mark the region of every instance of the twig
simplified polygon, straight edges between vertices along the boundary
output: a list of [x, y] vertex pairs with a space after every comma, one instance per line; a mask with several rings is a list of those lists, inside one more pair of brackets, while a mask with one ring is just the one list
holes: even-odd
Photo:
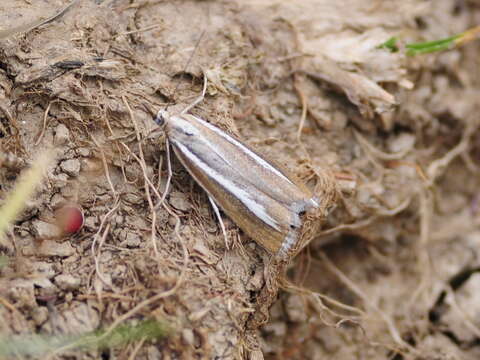
[[44, 113], [42, 129], [35, 143], [33, 144], [37, 147], [43, 137], [44, 133], [46, 129], [47, 118], [53, 101], [52, 101], [48, 104], [47, 108]]
[[387, 326], [389, 332], [395, 342], [402, 347], [409, 350], [413, 353], [416, 354], [418, 351], [402, 339], [400, 334], [393, 321], [390, 316], [389, 316], [376, 305], [365, 293], [333, 264], [330, 260], [325, 253], [321, 252], [320, 256], [325, 266], [334, 274], [352, 291], [368, 306], [378, 314], [383, 320]]
[[38, 19], [29, 23], [20, 26], [5, 30], [0, 30], [0, 40], [7, 38], [16, 34], [27, 33], [32, 30], [48, 23], [52, 22], [57, 19], [64, 15], [78, 0], [73, 0], [68, 5], [61, 9], [51, 16], [46, 19]]

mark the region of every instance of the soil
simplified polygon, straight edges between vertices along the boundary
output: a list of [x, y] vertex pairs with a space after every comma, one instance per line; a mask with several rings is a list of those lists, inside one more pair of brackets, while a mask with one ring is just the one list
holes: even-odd
[[[50, 335], [79, 334], [151, 318], [168, 323], [172, 330], [165, 339], [138, 340], [111, 349], [63, 350], [38, 356], [60, 359], [476, 359], [480, 358], [480, 200], [479, 73], [478, 40], [447, 51], [410, 57], [403, 48], [394, 53], [377, 46], [396, 35], [401, 44], [446, 38], [479, 24], [480, 2], [447, 0], [365, 1], [357, 0], [237, 1], [78, 0], [62, 13], [69, 0], [3, 0], [0, 7], [0, 201], [11, 191], [19, 174], [45, 149], [53, 146], [57, 154], [39, 190], [12, 227], [7, 238], [11, 245], [0, 248], [7, 261], [0, 268], [0, 337], [34, 334]], [[151, 115], [170, 104], [169, 111], [180, 111], [201, 93], [203, 73], [209, 78], [206, 99], [190, 111], [245, 141], [301, 178], [312, 189], [321, 189], [323, 177], [334, 179], [336, 200], [315, 239], [290, 264], [267, 323], [256, 329], [248, 324], [256, 310], [271, 256], [225, 216], [226, 241], [205, 193], [173, 157], [171, 183], [163, 203], [168, 175], [165, 139]], [[59, 213], [66, 205], [83, 211], [83, 228], [63, 233]]]

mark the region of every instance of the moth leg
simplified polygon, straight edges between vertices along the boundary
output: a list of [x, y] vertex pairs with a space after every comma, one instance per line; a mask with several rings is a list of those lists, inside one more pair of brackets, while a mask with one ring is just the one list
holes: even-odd
[[159, 208], [163, 203], [164, 202], [167, 195], [168, 195], [172, 177], [171, 157], [170, 154], [170, 144], [167, 137], [166, 137], [165, 142], [166, 151], [167, 163], [167, 180], [166, 184], [165, 189], [159, 202], [155, 206], [155, 210]]
[[184, 109], [181, 112], [182, 115], [186, 113], [194, 107], [204, 99], [206, 93], [207, 87], [207, 77], [204, 71], [203, 73], [204, 83], [203, 85], [202, 94]]
[[223, 224], [223, 219], [222, 219], [218, 208], [213, 198], [209, 195], [208, 196], [213, 209], [220, 223], [220, 226], [224, 237], [225, 243], [227, 250], [229, 250], [228, 240], [224, 223]]

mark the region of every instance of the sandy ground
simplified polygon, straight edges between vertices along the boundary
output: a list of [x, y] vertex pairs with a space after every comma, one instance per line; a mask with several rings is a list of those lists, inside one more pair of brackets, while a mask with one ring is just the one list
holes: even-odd
[[[45, 24], [39, 24], [69, 4], [66, 0], [3, 0], [0, 7], [0, 200], [39, 151], [53, 145], [58, 154], [42, 186], [8, 234], [12, 246], [0, 249], [9, 261], [0, 267], [0, 332], [4, 339], [20, 334], [77, 334], [151, 318], [167, 322], [174, 329], [166, 339], [137, 341], [107, 350], [68, 350], [48, 355], [58, 359], [478, 359], [480, 355], [480, 228], [478, 104], [480, 78], [477, 41], [440, 53], [411, 57], [377, 47], [393, 35], [403, 43], [439, 39], [464, 31], [480, 22], [479, 1], [423, 0], [390, 1], [324, 0], [294, 2], [265, 0], [230, 1], [78, 0], [66, 11]], [[225, 216], [226, 241], [206, 196], [176, 159], [172, 159], [173, 179], [164, 206], [158, 206], [167, 183], [165, 140], [150, 115], [170, 103], [172, 111], [181, 110], [201, 92], [203, 71], [208, 79], [207, 98], [191, 112], [233, 134], [290, 169], [314, 190], [325, 174], [335, 180], [336, 201], [315, 240], [293, 260], [266, 325], [256, 329], [248, 323], [258, 307], [257, 296], [265, 284], [265, 268], [272, 256], [243, 233]], [[70, 236], [60, 235], [55, 212], [66, 203], [81, 207], [86, 219], [81, 231]]]

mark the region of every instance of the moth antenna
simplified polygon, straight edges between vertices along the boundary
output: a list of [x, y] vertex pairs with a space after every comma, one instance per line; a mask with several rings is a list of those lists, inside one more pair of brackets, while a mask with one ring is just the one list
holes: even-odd
[[204, 81], [202, 92], [202, 94], [190, 104], [183, 110], [182, 110], [181, 114], [185, 114], [203, 100], [205, 96], [207, 88], [207, 77], [204, 71], [202, 70]]
[[[205, 28], [200, 35], [195, 45], [194, 49], [189, 58], [181, 74], [179, 81], [178, 81], [176, 86], [174, 89], [173, 95], [175, 95], [179, 87], [181, 80], [183, 80], [183, 77], [195, 54], [204, 35], [206, 31]], [[165, 110], [169, 110], [168, 109], [169, 104], [168, 103], [165, 109]]]

